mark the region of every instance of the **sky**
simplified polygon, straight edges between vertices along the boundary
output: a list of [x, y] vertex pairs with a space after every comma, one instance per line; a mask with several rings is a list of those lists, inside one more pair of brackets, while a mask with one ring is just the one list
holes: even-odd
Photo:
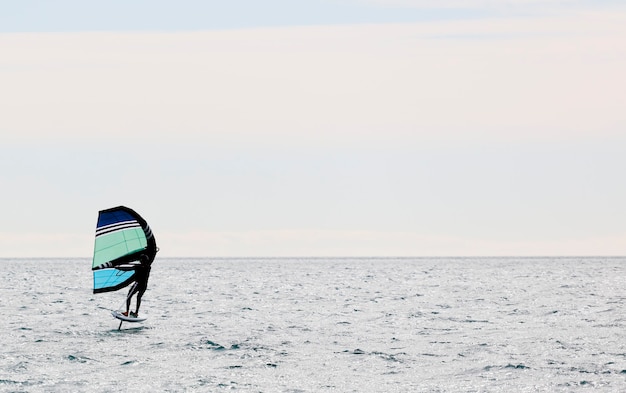
[[151, 225], [163, 257], [399, 256], [609, 256], [626, 254], [626, 185], [623, 174], [626, 164], [626, 7], [615, 1], [559, 0], [342, 0], [124, 1], [0, 1], [0, 257], [91, 257], [98, 211], [123, 204], [137, 210]]

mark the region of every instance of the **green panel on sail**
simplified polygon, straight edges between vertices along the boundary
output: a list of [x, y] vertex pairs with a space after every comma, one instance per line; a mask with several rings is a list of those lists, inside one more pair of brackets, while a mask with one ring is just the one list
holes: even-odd
[[136, 227], [132, 228], [127, 228], [97, 236], [95, 241], [94, 256], [92, 267], [96, 267], [119, 258], [123, 256], [145, 250], [147, 246], [147, 242], [145, 234], [141, 227]]

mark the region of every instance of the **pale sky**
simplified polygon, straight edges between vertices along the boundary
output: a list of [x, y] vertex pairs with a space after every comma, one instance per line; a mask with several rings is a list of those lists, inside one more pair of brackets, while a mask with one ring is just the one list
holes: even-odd
[[447, 256], [625, 255], [626, 245], [626, 77], [626, 8], [616, 1], [540, 0], [369, 0], [107, 1], [60, 0], [53, 2], [27, 1], [0, 3], [0, 257], [91, 257], [98, 211], [122, 204], [137, 210], [151, 225], [163, 256]]

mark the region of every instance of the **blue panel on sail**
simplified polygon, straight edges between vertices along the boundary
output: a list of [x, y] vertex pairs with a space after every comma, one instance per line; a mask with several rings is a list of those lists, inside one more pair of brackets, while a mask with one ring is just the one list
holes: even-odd
[[93, 271], [94, 285], [94, 293], [106, 292], [119, 289], [124, 287], [134, 280], [134, 270], [128, 271], [124, 271], [116, 269], [102, 269]]
[[124, 222], [132, 221], [136, 221], [136, 218], [132, 216], [129, 211], [123, 210], [118, 208], [119, 210], [102, 211], [99, 215], [97, 224], [97, 228], [100, 228], [109, 225]]

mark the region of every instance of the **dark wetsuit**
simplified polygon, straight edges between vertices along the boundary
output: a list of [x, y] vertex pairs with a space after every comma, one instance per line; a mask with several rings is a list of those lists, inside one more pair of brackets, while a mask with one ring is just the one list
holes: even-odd
[[130, 308], [131, 298], [134, 294], [137, 294], [135, 315], [138, 315], [139, 307], [140, 309], [141, 299], [144, 293], [147, 288], [147, 285], [151, 268], [150, 264], [143, 264], [143, 263], [135, 268], [135, 283], [131, 287], [128, 294], [126, 303], [127, 307], [127, 314]]
[[134, 294], [137, 294], [135, 316], [137, 315], [140, 307], [142, 297], [145, 291], [146, 291], [152, 263], [158, 250], [152, 236], [152, 242], [149, 241], [148, 249], [146, 250], [147, 254], [142, 254], [139, 259], [141, 265], [135, 266], [135, 282], [131, 287], [127, 296], [126, 305], [126, 313], [128, 314], [130, 308], [131, 298]]
[[137, 290], [142, 293], [146, 290], [149, 277], [150, 273], [151, 267], [150, 265], [143, 265], [143, 264], [135, 269], [135, 279], [137, 286]]

